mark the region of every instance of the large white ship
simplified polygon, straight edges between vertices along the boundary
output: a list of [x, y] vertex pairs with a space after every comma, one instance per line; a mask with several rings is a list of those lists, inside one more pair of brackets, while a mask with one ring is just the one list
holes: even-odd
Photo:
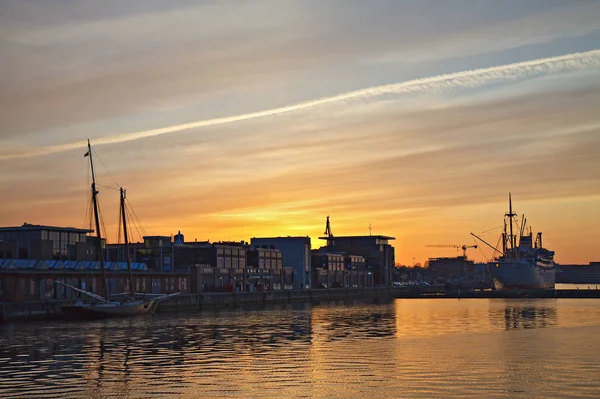
[[514, 219], [517, 215], [513, 213], [511, 197], [509, 193], [509, 211], [505, 216], [504, 230], [502, 234], [502, 241], [503, 245], [502, 252], [481, 240], [501, 254], [490, 265], [491, 273], [496, 289], [553, 289], [555, 285], [555, 273], [554, 252], [543, 247], [542, 238], [542, 233], [538, 232], [534, 242], [531, 227], [526, 234], [526, 220], [524, 214], [516, 228], [520, 229], [518, 237], [513, 233]]

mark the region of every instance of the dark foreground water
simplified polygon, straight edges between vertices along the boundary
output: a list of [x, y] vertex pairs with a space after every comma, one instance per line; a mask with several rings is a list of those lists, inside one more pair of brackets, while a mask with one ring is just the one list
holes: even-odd
[[225, 397], [248, 398], [400, 398], [404, 397], [453, 398], [537, 398], [600, 397], [600, 299], [491, 300], [412, 299], [383, 304], [297, 306], [277, 309], [165, 315], [87, 323], [64, 323], [16, 324], [0, 327], [0, 398], [188, 398]]

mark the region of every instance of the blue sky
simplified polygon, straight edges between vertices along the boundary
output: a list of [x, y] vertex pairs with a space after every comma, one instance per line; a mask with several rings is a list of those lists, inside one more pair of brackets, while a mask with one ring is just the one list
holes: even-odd
[[[362, 234], [371, 221], [375, 232], [397, 236], [399, 262], [435, 256], [423, 245], [441, 243], [462, 244], [476, 228], [503, 214], [509, 190], [536, 219], [563, 262], [581, 262], [600, 259], [594, 243], [599, 235], [600, 121], [597, 112], [600, 96], [600, 3], [596, 1], [387, 1], [102, 1], [5, 1], [0, 4], [0, 49], [4, 61], [0, 71], [0, 197], [6, 205], [0, 213], [3, 224], [37, 223], [80, 225], [85, 214], [87, 182], [85, 161], [80, 155], [82, 143], [89, 137], [113, 175], [127, 188], [147, 231], [164, 235], [179, 230], [202, 239], [243, 239], [262, 234], [320, 234], [328, 213], [338, 234]], [[591, 229], [588, 237], [574, 243], [570, 233], [582, 226]], [[573, 217], [558, 224], [556, 208]], [[117, 218], [107, 211], [109, 225]]]

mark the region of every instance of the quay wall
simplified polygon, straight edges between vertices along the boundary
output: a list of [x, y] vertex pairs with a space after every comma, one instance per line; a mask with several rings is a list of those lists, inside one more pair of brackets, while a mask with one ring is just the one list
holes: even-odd
[[[302, 302], [320, 302], [350, 300], [390, 300], [396, 298], [459, 298], [463, 299], [476, 298], [600, 298], [600, 290], [520, 290], [498, 291], [449, 291], [442, 288], [396, 287], [392, 288], [380, 287], [366, 287], [364, 288], [353, 288], [246, 292], [217, 293], [183, 294], [169, 299], [160, 303], [156, 312], [163, 312], [183, 310], [194, 310], [248, 306], [262, 306], [270, 304]], [[0, 323], [18, 321], [59, 319], [61, 315], [61, 306], [74, 304], [75, 300], [53, 299], [19, 302], [0, 302]]]
[[[261, 306], [269, 304], [286, 303], [334, 301], [338, 300], [367, 298], [388, 299], [394, 298], [394, 289], [382, 287], [378, 288], [368, 287], [370, 288], [351, 288], [308, 290], [293, 290], [250, 292], [212, 293], [184, 294], [173, 297], [159, 304], [157, 312], [200, 309], [221, 308], [256, 305]], [[0, 302], [0, 323], [14, 321], [60, 319], [61, 315], [60, 307], [74, 304], [77, 299], [68, 300], [62, 299], [48, 299], [46, 300], [15, 302]]]

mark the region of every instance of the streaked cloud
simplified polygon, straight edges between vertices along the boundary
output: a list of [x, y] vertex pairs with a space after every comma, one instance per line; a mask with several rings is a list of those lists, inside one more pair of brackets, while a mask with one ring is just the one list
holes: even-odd
[[[574, 70], [600, 67], [600, 50], [591, 51], [511, 64], [417, 79], [399, 83], [368, 88], [282, 107], [240, 115], [210, 119], [154, 129], [105, 137], [94, 141], [95, 146], [119, 143], [162, 135], [175, 133], [186, 130], [238, 122], [256, 118], [272, 116], [321, 106], [333, 103], [360, 100], [373, 100], [384, 96], [410, 94], [432, 91], [450, 90], [457, 87], [473, 87], [503, 81], [513, 81], [542, 75]], [[54, 153], [84, 147], [87, 143], [83, 141], [36, 149], [12, 154], [0, 154], [0, 160]]]

